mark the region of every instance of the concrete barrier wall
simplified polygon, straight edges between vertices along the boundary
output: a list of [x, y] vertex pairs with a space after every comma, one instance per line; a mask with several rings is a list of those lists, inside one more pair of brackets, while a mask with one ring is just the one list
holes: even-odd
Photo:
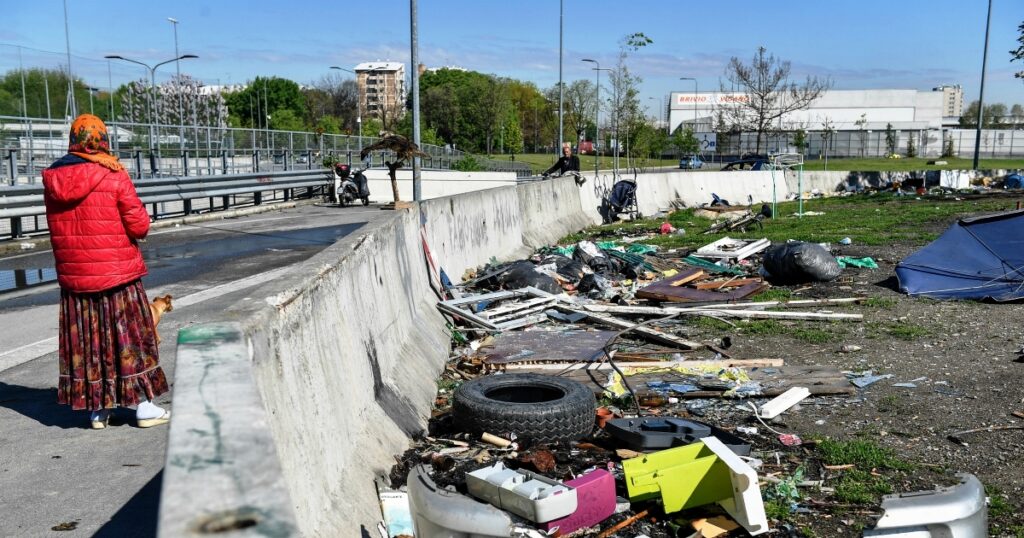
[[[381, 515], [373, 480], [394, 465], [393, 457], [407, 449], [409, 437], [424, 429], [436, 389], [435, 382], [449, 353], [449, 337], [436, 304], [421, 246], [420, 223], [438, 264], [458, 280], [464, 269], [485, 263], [492, 256], [505, 259], [527, 253], [539, 241], [578, 229], [584, 222], [575, 185], [568, 178], [537, 184], [501, 188], [426, 201], [413, 209], [401, 210], [372, 229], [355, 233], [306, 261], [291, 267], [286, 275], [245, 295], [259, 300], [242, 301], [223, 314], [225, 319], [238, 321], [250, 352], [236, 349], [232, 364], [251, 364], [252, 381], [262, 407], [247, 415], [219, 413], [216, 428], [203, 428], [201, 436], [183, 423], [172, 428], [168, 446], [168, 476], [161, 501], [160, 535], [179, 536], [183, 521], [202, 521], [212, 516], [208, 506], [223, 514], [255, 504], [267, 525], [294, 522], [301, 534], [311, 536], [354, 536], [362, 529], [373, 534]], [[217, 450], [238, 427], [256, 430], [251, 437], [273, 439], [273, 450], [263, 456], [268, 462], [259, 482], [276, 500], [226, 487], [203, 488], [209, 482], [229, 484], [252, 470], [250, 461], [219, 458]], [[187, 360], [180, 362], [175, 376], [186, 385], [175, 389], [192, 396], [176, 403], [175, 416], [200, 417], [233, 395], [194, 389], [209, 362]], [[246, 531], [252, 535], [278, 534], [258, 523]], [[265, 417], [267, 424], [245, 421], [249, 415]], [[205, 461], [202, 468], [180, 465], [193, 460]], [[547, 214], [552, 206], [565, 209], [557, 216]], [[275, 472], [274, 450], [281, 470]], [[207, 441], [197, 448], [197, 435]]]
[[[422, 198], [426, 200], [504, 186], [515, 186], [517, 178], [514, 172], [472, 172], [424, 170], [421, 174]], [[381, 169], [366, 170], [371, 201], [376, 202], [393, 202], [393, 193], [387, 170]], [[398, 169], [396, 175], [401, 199], [407, 201], [413, 200], [411, 167]]]

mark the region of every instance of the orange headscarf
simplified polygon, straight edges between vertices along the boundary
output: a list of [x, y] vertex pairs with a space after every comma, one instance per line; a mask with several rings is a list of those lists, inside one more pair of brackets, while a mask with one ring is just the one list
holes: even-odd
[[98, 164], [114, 171], [123, 171], [124, 167], [115, 156], [111, 154], [107, 128], [100, 118], [91, 114], [82, 114], [76, 118], [71, 127], [70, 134], [69, 153]]

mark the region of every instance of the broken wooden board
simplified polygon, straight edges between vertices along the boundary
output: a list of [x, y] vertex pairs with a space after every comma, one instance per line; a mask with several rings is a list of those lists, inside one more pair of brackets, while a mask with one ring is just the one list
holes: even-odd
[[756, 282], [763, 282], [762, 278], [735, 278], [727, 280], [720, 280], [696, 282], [691, 285], [698, 290], [714, 290], [738, 287], [750, 284]]
[[[734, 364], [745, 368], [751, 380], [762, 383], [762, 393], [756, 397], [775, 397], [796, 386], [806, 387], [812, 396], [837, 395], [855, 395], [857, 390], [837, 368], [824, 366], [796, 366], [770, 367], [768, 372], [761, 366], [743, 365], [741, 361], [674, 361], [663, 364], [641, 363], [616, 363], [620, 368], [631, 367], [641, 368], [679, 366], [695, 367], [714, 366]], [[544, 367], [516, 369], [515, 372], [530, 372], [569, 378], [585, 384], [598, 394], [605, 392], [603, 384], [607, 383], [612, 371], [599, 369], [594, 365], [578, 365], [572, 368], [552, 369], [555, 365], [539, 365]], [[691, 377], [662, 371], [654, 373], [638, 373], [627, 377], [628, 382], [637, 392], [637, 397], [655, 393], [646, 387], [647, 381], [663, 381], [671, 383], [688, 383]], [[715, 389], [670, 394], [681, 399], [717, 398], [724, 397], [726, 389]]]
[[[726, 368], [735, 367], [749, 368], [772, 367], [778, 368], [784, 365], [784, 359], [717, 359], [713, 360], [694, 360], [653, 362], [645, 361], [616, 361], [615, 365], [620, 368], [671, 367], [680, 366], [697, 368], [708, 367]], [[501, 365], [500, 369], [525, 373], [539, 373], [549, 375], [556, 372], [577, 370], [598, 371], [613, 371], [612, 366], [606, 362], [601, 363], [523, 364], [515, 364]]]
[[689, 282], [692, 278], [693, 271], [701, 271], [697, 269], [692, 269], [675, 276], [661, 280], [642, 288], [636, 292], [636, 297], [651, 300], [667, 302], [706, 302], [710, 303], [717, 302], [736, 301], [746, 298], [767, 288], [767, 284], [761, 281], [752, 282], [726, 291], [712, 291], [702, 290], [686, 287], [676, 283], [678, 281]]
[[702, 343], [685, 340], [674, 335], [647, 327], [635, 327], [636, 323], [605, 314], [576, 309], [560, 303], [555, 305], [557, 309], [567, 312], [582, 314], [589, 320], [595, 323], [621, 329], [633, 329], [629, 332], [642, 338], [657, 343], [681, 349], [697, 349], [708, 348], [720, 353], [724, 356], [729, 356], [722, 351]]
[[778, 319], [816, 321], [863, 321], [863, 314], [824, 312], [797, 312], [753, 310], [734, 308], [719, 308], [715, 306], [709, 306], [686, 308], [670, 308], [605, 305], [584, 305], [588, 311], [617, 314], [626, 314], [656, 316], [664, 316], [672, 314], [687, 315], [703, 315], [719, 317], [729, 317], [745, 319]]
[[484, 363], [491, 365], [525, 361], [534, 362], [559, 361], [572, 362], [586, 362], [602, 360], [605, 356], [603, 349], [609, 340], [615, 336], [616, 331], [594, 331], [571, 330], [567, 331], [524, 331], [508, 332], [496, 337], [488, 346], [481, 347], [479, 351], [485, 355]]

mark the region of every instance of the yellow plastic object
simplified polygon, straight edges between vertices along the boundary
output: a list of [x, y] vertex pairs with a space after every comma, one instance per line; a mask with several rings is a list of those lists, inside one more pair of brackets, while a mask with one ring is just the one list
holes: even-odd
[[674, 448], [623, 461], [628, 495], [631, 502], [661, 498], [667, 514], [732, 498], [731, 478], [728, 467], [702, 441], [688, 445]]
[[699, 442], [623, 461], [627, 491], [630, 501], [640, 501], [660, 498], [666, 513], [713, 503], [717, 503], [751, 535], [758, 535], [769, 531], [756, 472], [717, 438], [708, 436]]

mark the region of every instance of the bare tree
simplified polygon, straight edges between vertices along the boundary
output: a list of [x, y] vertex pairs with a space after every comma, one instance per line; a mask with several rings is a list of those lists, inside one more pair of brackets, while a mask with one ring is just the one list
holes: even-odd
[[596, 97], [595, 85], [587, 80], [578, 80], [571, 83], [567, 88], [565, 94], [565, 116], [568, 124], [575, 133], [577, 142], [582, 139], [587, 127], [593, 120], [595, 115]]
[[726, 69], [726, 76], [729, 81], [739, 87], [747, 95], [735, 106], [725, 109], [733, 124], [747, 130], [751, 130], [757, 133], [756, 151], [761, 152], [761, 143], [766, 134], [778, 130], [778, 122], [785, 115], [792, 112], [805, 109], [831, 87], [831, 79], [808, 76], [801, 85], [790, 80], [791, 64], [768, 53], [766, 47], [759, 47], [750, 64], [746, 64], [736, 57], [732, 57]]

